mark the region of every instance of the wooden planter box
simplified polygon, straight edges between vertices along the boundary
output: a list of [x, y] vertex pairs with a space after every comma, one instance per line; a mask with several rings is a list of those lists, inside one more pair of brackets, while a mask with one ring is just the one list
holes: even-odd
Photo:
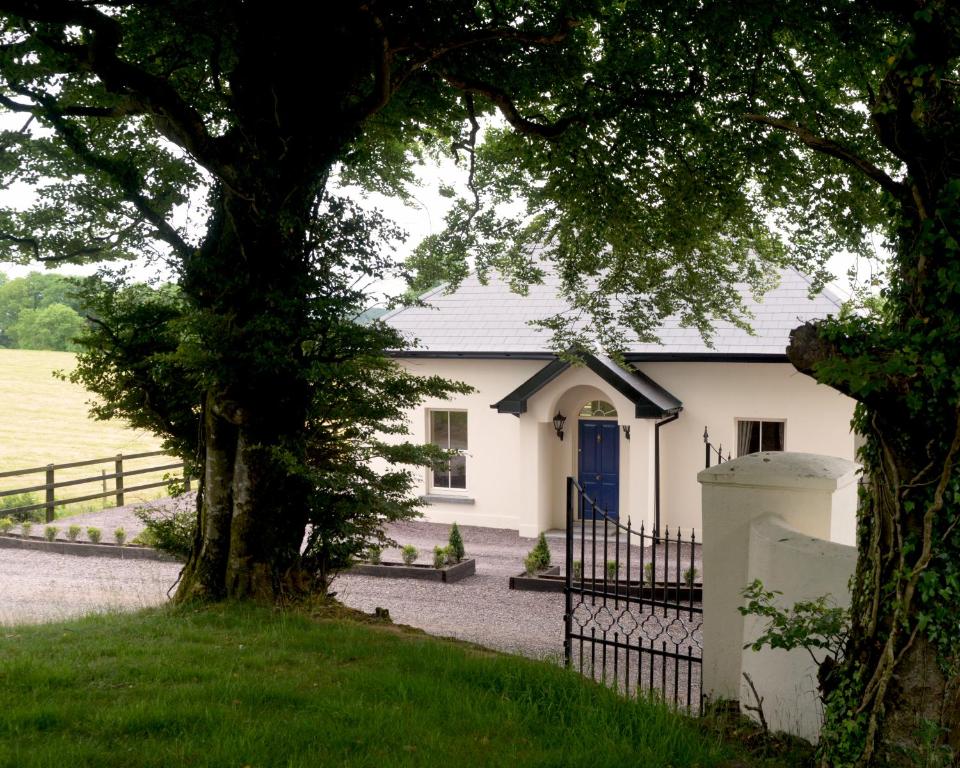
[[[674, 582], [656, 582], [653, 586], [633, 581], [629, 583], [621, 580], [617, 582], [607, 581], [605, 594], [609, 597], [616, 595], [638, 597], [655, 602], [702, 602], [702, 582], [695, 582], [692, 587]], [[509, 588], [517, 590], [562, 593], [565, 587], [565, 576], [557, 565], [539, 574], [531, 575], [525, 573], [509, 578]], [[604, 583], [601, 577], [595, 580], [588, 579], [574, 583], [577, 591], [582, 587], [587, 594], [593, 593], [604, 594]]]
[[379, 564], [359, 563], [350, 568], [350, 574], [391, 578], [407, 578], [452, 583], [475, 574], [476, 568], [475, 559], [470, 558], [438, 569], [426, 564], [414, 564], [409, 566], [402, 563], [384, 562]]
[[154, 549], [139, 545], [119, 545], [112, 543], [73, 542], [61, 540], [48, 541], [44, 538], [30, 537], [9, 533], [0, 535], [0, 548], [31, 550], [65, 555], [108, 557], [122, 559], [150, 560], [175, 562], [176, 558]]

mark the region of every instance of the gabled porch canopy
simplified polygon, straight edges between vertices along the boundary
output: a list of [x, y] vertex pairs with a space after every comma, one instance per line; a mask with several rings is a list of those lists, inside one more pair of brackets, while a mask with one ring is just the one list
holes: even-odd
[[[582, 352], [577, 354], [588, 368], [635, 405], [635, 417], [660, 419], [679, 412], [682, 408], [681, 401], [646, 375], [638, 371], [626, 371], [609, 358]], [[557, 358], [538, 371], [516, 389], [491, 406], [501, 413], [519, 415], [527, 411], [527, 400], [571, 366], [571, 362]]]

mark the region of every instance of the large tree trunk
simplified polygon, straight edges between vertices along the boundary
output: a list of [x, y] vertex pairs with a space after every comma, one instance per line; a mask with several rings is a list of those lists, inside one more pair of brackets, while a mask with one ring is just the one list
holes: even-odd
[[195, 548], [184, 570], [175, 599], [280, 598], [307, 590], [309, 582], [300, 568], [300, 550], [308, 514], [308, 490], [296, 469], [305, 464], [309, 385], [302, 349], [313, 329], [310, 322], [311, 284], [305, 240], [313, 189], [302, 183], [296, 196], [287, 189], [260, 190], [256, 205], [229, 192], [223, 193], [203, 250], [185, 266], [182, 287], [198, 311], [198, 352], [210, 359], [212, 373], [203, 408], [203, 476]]
[[960, 347], [960, 257], [956, 229], [960, 214], [960, 128], [954, 67], [960, 48], [955, 5], [947, 0], [930, 0], [890, 5], [890, 12], [901, 14], [901, 28], [910, 32], [889, 62], [890, 68], [870, 108], [877, 139], [907, 170], [890, 199], [898, 230], [883, 314], [870, 320], [847, 319], [803, 326], [792, 333], [788, 353], [796, 368], [860, 401], [855, 424], [866, 441], [860, 453], [867, 482], [861, 497], [858, 531], [859, 558], [853, 584], [850, 640], [827, 700], [821, 751], [824, 766], [946, 765], [960, 757], [960, 519]]

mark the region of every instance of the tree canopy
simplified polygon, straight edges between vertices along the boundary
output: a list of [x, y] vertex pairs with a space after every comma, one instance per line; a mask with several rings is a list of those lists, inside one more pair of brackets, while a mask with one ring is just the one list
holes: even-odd
[[34, 349], [73, 350], [72, 341], [84, 329], [80, 305], [74, 293], [75, 288], [68, 278], [58, 274], [32, 272], [26, 276], [9, 280], [0, 278], [0, 347], [7, 346]]

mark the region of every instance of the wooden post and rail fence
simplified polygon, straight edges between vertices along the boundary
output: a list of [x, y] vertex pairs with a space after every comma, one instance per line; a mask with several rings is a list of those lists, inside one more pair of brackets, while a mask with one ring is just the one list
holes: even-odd
[[[131, 469], [125, 468], [124, 463], [159, 457], [173, 458], [163, 451], [152, 451], [95, 459], [0, 472], [0, 479], [33, 475], [44, 475], [44, 482], [23, 487], [0, 491], [0, 498], [43, 492], [46, 496], [43, 502], [2, 509], [0, 516], [22, 514], [44, 509], [46, 522], [54, 522], [56, 507], [81, 502], [115, 497], [116, 506], [123, 506], [126, 494], [170, 485], [170, 479], [126, 486], [125, 478], [154, 473], [180, 470], [182, 481], [186, 490], [191, 490], [191, 479], [184, 471], [184, 463], [180, 461]], [[113, 472], [109, 473], [103, 468], [99, 474], [86, 477], [56, 481], [56, 471], [104, 464], [113, 466]], [[57, 489], [80, 486], [93, 483], [101, 483], [101, 492], [66, 498], [57, 498]], [[108, 489], [107, 482], [112, 481], [113, 487]]]

